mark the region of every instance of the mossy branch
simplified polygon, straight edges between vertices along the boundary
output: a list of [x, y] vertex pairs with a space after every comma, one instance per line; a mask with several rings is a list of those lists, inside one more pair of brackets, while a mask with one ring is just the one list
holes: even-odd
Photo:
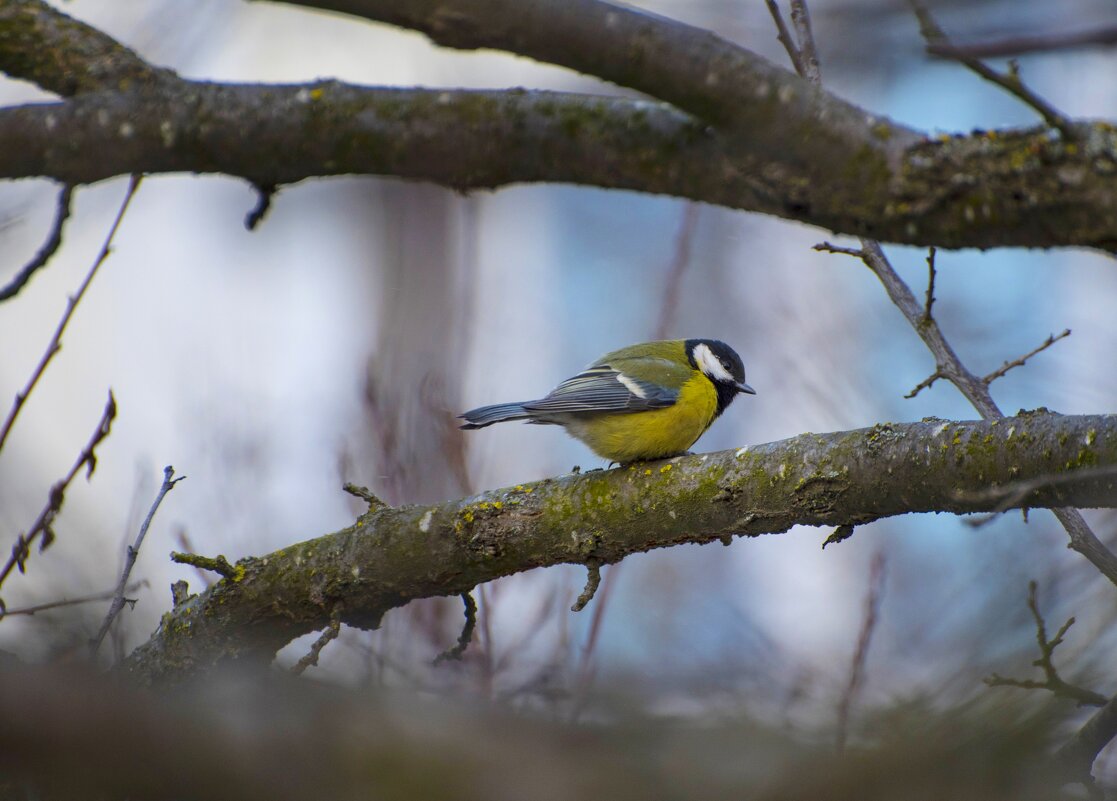
[[[963, 247], [1078, 245], [1117, 250], [1117, 215], [1098, 212], [1117, 207], [1117, 129], [1106, 123], [1073, 122], [1075, 142], [1052, 141], [1044, 128], [934, 138], [858, 108], [712, 33], [596, 0], [470, 0], [315, 3], [426, 32], [441, 43], [459, 47], [496, 47], [580, 70], [647, 93], [664, 102], [552, 92], [395, 89], [324, 82], [295, 86], [220, 84], [188, 80], [145, 62], [121, 44], [37, 0], [0, 1], [0, 69], [64, 96], [62, 101], [0, 109], [0, 178], [47, 177], [76, 186], [123, 174], [189, 172], [237, 175], [266, 190], [311, 177], [359, 173], [422, 180], [463, 191], [534, 182], [568, 183], [668, 195], [802, 221], [838, 232], [900, 243]], [[634, 51], [655, 56], [633, 60]]]
[[1035, 489], [1015, 499], [1014, 507], [1117, 507], [1117, 473], [1090, 471], [1081, 482], [1043, 481], [1079, 468], [1117, 465], [1117, 415], [1071, 416], [1034, 414], [991, 422], [928, 422], [880, 425], [855, 431], [804, 435], [775, 443], [558, 478], [496, 490], [432, 506], [409, 506], [368, 512], [348, 528], [259, 557], [240, 561], [233, 574], [169, 613], [155, 636], [129, 656], [126, 668], [145, 681], [168, 680], [230, 660], [269, 658], [291, 639], [326, 626], [338, 601], [344, 602], [343, 624], [365, 628], [377, 627], [384, 613], [420, 597], [462, 595], [481, 583], [529, 569], [566, 563], [610, 565], [633, 553], [685, 543], [709, 543], [730, 535], [752, 536], [783, 532], [798, 524], [821, 526], [853, 525], [910, 512], [979, 512], [994, 509], [1004, 500], [988, 487], [1035, 480]]

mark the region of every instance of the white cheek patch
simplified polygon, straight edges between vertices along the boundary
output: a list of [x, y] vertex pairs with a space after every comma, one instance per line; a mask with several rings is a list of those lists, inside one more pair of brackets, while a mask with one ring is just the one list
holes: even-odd
[[646, 399], [646, 393], [638, 383], [622, 373], [616, 373], [616, 379], [630, 391], [634, 395], [642, 399]]
[[693, 354], [696, 363], [701, 371], [713, 380], [729, 383], [735, 383], [735, 379], [726, 369], [720, 360], [712, 352], [706, 344], [700, 344], [695, 347]]

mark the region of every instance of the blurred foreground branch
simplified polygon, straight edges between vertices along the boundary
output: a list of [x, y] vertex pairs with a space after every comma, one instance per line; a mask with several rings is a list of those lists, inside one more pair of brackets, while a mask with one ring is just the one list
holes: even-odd
[[885, 736], [839, 758], [820, 745], [749, 719], [746, 710], [725, 710], [695, 726], [670, 716], [650, 717], [620, 708], [594, 725], [575, 725], [514, 713], [506, 707], [459, 703], [450, 697], [429, 698], [332, 687], [273, 674], [217, 674], [174, 693], [149, 693], [92, 674], [37, 667], [5, 671], [0, 682], [0, 801], [177, 798], [199, 801], [413, 800], [476, 801], [522, 798], [544, 801], [600, 797], [616, 801], [756, 799], [862, 801], [911, 798], [914, 786], [926, 797], [968, 801], [1036, 801], [1053, 797], [1056, 784], [1042, 753], [1053, 719], [989, 704], [968, 710], [921, 711], [898, 718]]
[[[796, 524], [827, 526], [864, 523], [892, 515], [928, 511], [962, 513], [986, 511], [1005, 501], [976, 491], [994, 484], [1061, 476], [1083, 465], [1117, 465], [1117, 416], [1063, 416], [1047, 413], [987, 422], [930, 422], [882, 425], [855, 431], [804, 435], [776, 443], [545, 480], [435, 505], [377, 509], [364, 514], [349, 528], [260, 557], [239, 561], [231, 574], [199, 596], [192, 597], [166, 617], [157, 633], [126, 660], [125, 666], [144, 681], [174, 680], [232, 659], [267, 661], [291, 639], [327, 626], [337, 601], [345, 602], [342, 623], [362, 628], [376, 627], [385, 612], [421, 597], [458, 595], [495, 578], [538, 567], [567, 563], [609, 565], [633, 553], [676, 544], [714, 542], [726, 536], [785, 532]], [[1016, 502], [1016, 507], [1117, 506], [1117, 473], [1092, 473], [1081, 482], [1041, 482]]]

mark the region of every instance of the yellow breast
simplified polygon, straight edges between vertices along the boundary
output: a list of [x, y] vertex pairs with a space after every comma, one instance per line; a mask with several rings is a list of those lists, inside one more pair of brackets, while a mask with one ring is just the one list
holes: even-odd
[[711, 424], [716, 414], [717, 398], [713, 384], [704, 376], [698, 374], [683, 385], [676, 403], [666, 408], [642, 412], [603, 414], [567, 423], [566, 428], [569, 433], [584, 442], [601, 457], [621, 463], [662, 458], [679, 454], [687, 450]]

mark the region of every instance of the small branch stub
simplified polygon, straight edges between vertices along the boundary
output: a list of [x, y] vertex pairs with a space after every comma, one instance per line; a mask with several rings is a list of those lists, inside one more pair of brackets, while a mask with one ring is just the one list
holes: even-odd
[[464, 605], [464, 624], [456, 645], [439, 654], [433, 661], [434, 666], [450, 660], [460, 661], [471, 640], [476, 624], [477, 605], [471, 594], [467, 592], [460, 595]]
[[317, 666], [321, 652], [327, 644], [339, 636], [341, 627], [342, 602], [337, 602], [331, 613], [330, 623], [312, 645], [308, 653], [298, 660], [296, 664], [291, 668], [290, 672], [295, 675], [301, 675], [309, 666]]
[[821, 546], [823, 550], [830, 544], [836, 544], [844, 541], [852, 536], [854, 532], [854, 526], [851, 524], [846, 524], [837, 527], [824, 541]]
[[595, 560], [586, 562], [587, 574], [587, 579], [583, 590], [571, 608], [571, 611], [576, 612], [582, 611], [593, 598], [601, 582], [600, 564]]
[[178, 609], [190, 596], [188, 583], [184, 580], [178, 580], [171, 584], [172, 604], [172, 609]]
[[245, 216], [245, 226], [247, 230], [254, 231], [269, 211], [271, 207], [272, 200], [277, 190], [276, 184], [263, 185], [259, 184], [252, 184], [257, 194], [257, 203]]
[[389, 508], [389, 505], [365, 487], [356, 485], [351, 482], [346, 482], [343, 486], [344, 491], [365, 501], [369, 507], [369, 512], [374, 512], [384, 508]]
[[171, 558], [173, 562], [189, 565], [201, 569], [215, 572], [226, 578], [231, 578], [237, 576], [238, 568], [228, 562], [226, 558], [222, 555], [212, 558], [199, 555], [176, 552], [171, 552]]

